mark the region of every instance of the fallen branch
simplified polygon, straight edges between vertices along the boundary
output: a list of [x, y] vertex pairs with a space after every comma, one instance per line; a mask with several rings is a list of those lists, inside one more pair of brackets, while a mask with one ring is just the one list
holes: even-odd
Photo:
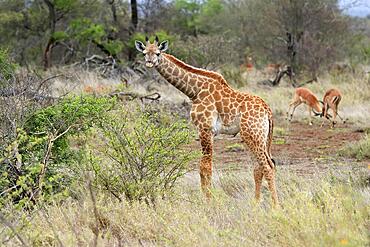
[[142, 103], [145, 99], [155, 101], [155, 100], [159, 100], [161, 97], [161, 95], [160, 94], [156, 92], [151, 94], [145, 95], [140, 95], [135, 93], [129, 92], [113, 92], [107, 95], [110, 97], [115, 97], [119, 98], [124, 97], [129, 97], [129, 100], [140, 99]]

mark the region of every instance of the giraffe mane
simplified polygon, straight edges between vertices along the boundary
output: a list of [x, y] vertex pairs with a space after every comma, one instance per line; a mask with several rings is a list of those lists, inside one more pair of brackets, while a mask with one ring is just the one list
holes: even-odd
[[172, 55], [166, 53], [162, 53], [163, 55], [176, 65], [185, 70], [191, 73], [193, 73], [210, 78], [215, 79], [219, 81], [223, 84], [229, 87], [229, 85], [226, 81], [222, 75], [216, 72], [198, 68], [192, 66], [187, 64], [182, 61], [178, 59]]

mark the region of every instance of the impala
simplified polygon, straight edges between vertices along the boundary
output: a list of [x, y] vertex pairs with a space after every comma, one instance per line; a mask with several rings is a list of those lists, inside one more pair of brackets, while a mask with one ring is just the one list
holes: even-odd
[[332, 126], [333, 128], [336, 123], [336, 116], [338, 116], [345, 124], [345, 122], [338, 113], [338, 106], [342, 98], [342, 96], [339, 90], [335, 89], [331, 89], [327, 90], [323, 98], [322, 116], [330, 120], [330, 116], [331, 117], [328, 113], [328, 110], [331, 109], [333, 113]]
[[[317, 116], [321, 115], [322, 111], [322, 109], [320, 105], [320, 101], [317, 98], [309, 89], [305, 88], [297, 88], [295, 91], [293, 98], [290, 104], [289, 103], [289, 108], [287, 112], [287, 119], [290, 121], [292, 119], [294, 112], [296, 108], [297, 107], [303, 103], [307, 105], [308, 106], [309, 116], [309, 125], [312, 125], [311, 114], [312, 116], [311, 112], [314, 112], [315, 116]], [[290, 114], [290, 111], [293, 106], [293, 110]]]

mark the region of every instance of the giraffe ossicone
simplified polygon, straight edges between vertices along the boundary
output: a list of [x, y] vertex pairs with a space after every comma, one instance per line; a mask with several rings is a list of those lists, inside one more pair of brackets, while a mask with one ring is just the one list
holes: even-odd
[[158, 37], [155, 40], [152, 44], [147, 38], [145, 46], [141, 41], [135, 41], [135, 46], [137, 50], [144, 54], [146, 67], [153, 67], [170, 83], [190, 98], [192, 102], [192, 108], [190, 114], [193, 124], [197, 127], [202, 150], [202, 157], [200, 161], [200, 169], [201, 187], [207, 197], [210, 197], [212, 170], [213, 136], [217, 134], [226, 134], [235, 135], [239, 132], [243, 143], [250, 151], [255, 159], [254, 177], [255, 183], [255, 196], [258, 201], [260, 197], [262, 180], [264, 178], [267, 180], [274, 204], [278, 204], [275, 182], [275, 171], [274, 163], [271, 156], [271, 149], [273, 129], [273, 125], [272, 112], [270, 108], [260, 97], [244, 92], [237, 91], [230, 87], [221, 74], [215, 72], [193, 67], [183, 62], [169, 54], [165, 53], [168, 47], [168, 41], [159, 42]]

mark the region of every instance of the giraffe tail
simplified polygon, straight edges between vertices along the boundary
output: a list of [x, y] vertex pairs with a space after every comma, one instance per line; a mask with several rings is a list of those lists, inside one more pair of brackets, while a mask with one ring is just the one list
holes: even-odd
[[267, 144], [267, 152], [265, 152], [265, 154], [268, 160], [269, 160], [269, 164], [272, 169], [275, 169], [275, 165], [276, 163], [274, 159], [272, 159], [271, 150], [273, 134], [273, 119], [271, 118], [269, 118], [269, 130]]

